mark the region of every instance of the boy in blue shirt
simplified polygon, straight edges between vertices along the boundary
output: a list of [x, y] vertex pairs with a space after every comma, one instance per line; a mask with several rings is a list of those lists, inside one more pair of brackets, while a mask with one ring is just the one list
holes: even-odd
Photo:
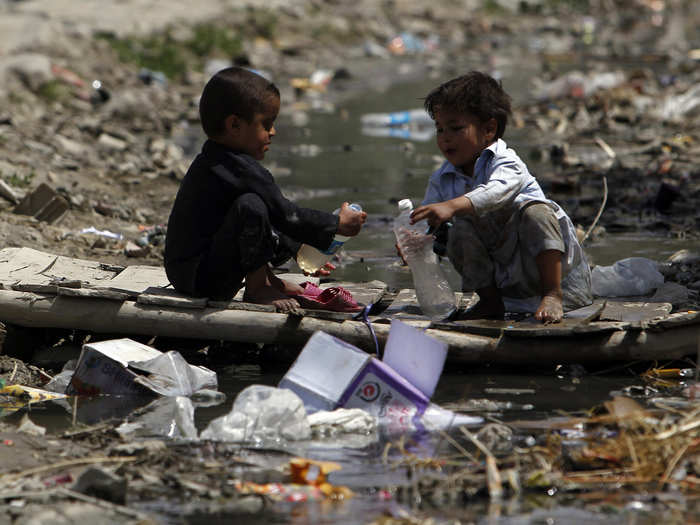
[[[275, 134], [274, 122], [280, 109], [280, 95], [276, 86], [261, 76], [242, 68], [232, 67], [220, 71], [211, 78], [203, 90], [199, 107], [202, 126], [208, 138], [181, 183], [168, 222], [164, 264], [167, 275], [176, 290], [187, 294], [219, 300], [231, 299], [245, 282], [244, 300], [255, 303], [272, 304], [285, 313], [300, 306], [292, 296], [304, 294], [304, 288], [276, 277], [270, 265], [278, 265], [296, 254], [302, 242], [326, 251], [336, 235], [353, 236], [358, 234], [366, 218], [366, 213], [354, 211], [344, 202], [338, 215], [298, 206], [284, 197], [271, 174], [260, 164]], [[332, 264], [316, 273], [327, 275]]]
[[447, 244], [447, 256], [462, 277], [463, 291], [477, 291], [480, 301], [461, 318], [503, 318], [505, 311], [530, 312], [543, 323], [560, 322], [564, 309], [575, 309], [592, 303], [590, 270], [570, 219], [556, 203], [547, 199], [535, 178], [530, 174], [525, 164], [502, 139], [511, 109], [509, 97], [498, 82], [484, 73], [474, 71], [444, 83], [430, 92], [425, 100], [425, 108], [435, 122], [438, 147], [447, 160], [430, 178], [423, 203], [411, 214], [414, 222], [425, 219], [435, 228], [447, 221], [453, 221]]

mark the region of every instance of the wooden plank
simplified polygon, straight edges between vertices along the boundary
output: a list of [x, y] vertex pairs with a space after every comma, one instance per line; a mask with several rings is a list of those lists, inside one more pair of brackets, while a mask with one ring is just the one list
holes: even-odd
[[[9, 286], [30, 279], [52, 265], [56, 258], [56, 256], [25, 247], [20, 248], [12, 247], [0, 250], [0, 282]], [[46, 283], [35, 283], [38, 284], [47, 284], [50, 279], [46, 279]]]
[[178, 308], [205, 308], [209, 300], [205, 297], [194, 297], [182, 294], [170, 288], [149, 287], [137, 297], [137, 303], [142, 304], [158, 305], [163, 306], [170, 306]]
[[[411, 289], [401, 289], [396, 295], [388, 307], [376, 317], [378, 318], [405, 319], [428, 320], [423, 314], [416, 297], [415, 290]], [[478, 302], [478, 295], [473, 292], [455, 292], [455, 303], [460, 310], [466, 310]]]
[[[240, 310], [200, 309], [166, 309], [156, 306], [140, 305], [132, 301], [119, 302], [100, 299], [59, 296], [46, 296], [0, 289], [0, 320], [29, 327], [82, 329], [97, 332], [154, 335], [176, 337], [262, 343], [303, 344], [316, 330], [322, 330], [359, 347], [374, 351], [374, 343], [365, 324], [354, 320], [336, 322], [308, 317], [300, 318], [278, 313], [265, 313]], [[693, 323], [668, 330], [642, 330], [576, 335], [575, 339], [568, 337], [543, 337], [534, 344], [531, 338], [493, 337], [455, 332], [436, 328], [427, 328], [424, 333], [447, 343], [450, 349], [448, 361], [466, 363], [572, 363], [668, 359], [679, 358], [696, 352], [697, 335], [700, 318], [696, 316]], [[385, 342], [390, 328], [389, 324], [373, 323], [380, 345]], [[426, 328], [429, 322], [406, 320], [413, 327]]]
[[334, 282], [324, 283], [319, 286], [323, 289], [334, 287], [342, 287], [351, 293], [355, 301], [362, 305], [375, 304], [381, 300], [388, 288], [387, 283], [377, 280], [366, 282]]
[[275, 305], [265, 305], [245, 302], [234, 299], [230, 301], [216, 301], [208, 300], [206, 305], [212, 308], [220, 309], [243, 310], [255, 312], [268, 312], [272, 313], [277, 311]]
[[132, 296], [136, 296], [152, 287], [163, 288], [169, 285], [169, 281], [166, 275], [164, 267], [135, 265], [126, 267], [123, 271], [110, 280], [95, 286], [121, 292], [127, 293]]
[[92, 284], [107, 281], [116, 275], [113, 271], [105, 270], [99, 262], [54, 255], [29, 248], [7, 248], [0, 251], [0, 280], [7, 288], [16, 285], [47, 285], [59, 283], [78, 282]]
[[[56, 296], [43, 296], [22, 292], [0, 290], [0, 320], [28, 327], [74, 328], [98, 332], [153, 335], [202, 339], [220, 339], [229, 341], [292, 344], [303, 344], [315, 331], [322, 330], [359, 347], [374, 350], [374, 342], [367, 327], [363, 322], [351, 320], [339, 322], [313, 318], [309, 316], [301, 318], [285, 314], [253, 312], [244, 310], [198, 309], [169, 309], [148, 305], [140, 305], [132, 301], [119, 302], [97, 299]], [[434, 330], [435, 336], [451, 345], [480, 352], [492, 348], [496, 341], [489, 338]], [[374, 324], [374, 328], [378, 339], [383, 343], [388, 335], [389, 325]]]
[[614, 297], [607, 300], [603, 310], [600, 315], [600, 321], [624, 321], [629, 322], [650, 320], [668, 315], [672, 309], [671, 303], [657, 302], [632, 302], [616, 300]]
[[7, 289], [26, 292], [46, 294], [52, 294], [54, 295], [58, 293], [58, 286], [54, 284], [36, 284], [22, 283], [18, 283], [7, 287]]
[[129, 295], [124, 293], [111, 290], [88, 288], [71, 288], [59, 286], [56, 289], [57, 294], [61, 296], [65, 296], [83, 298], [90, 298], [105, 299], [115, 301], [124, 301], [129, 299]]
[[411, 289], [401, 289], [392, 302], [378, 317], [397, 319], [416, 319], [427, 320], [427, 317], [423, 315], [416, 297], [415, 290]]
[[648, 322], [648, 327], [656, 329], [670, 329], [676, 327], [691, 325], [700, 324], [700, 311], [690, 310], [692, 311], [684, 311], [671, 314], [666, 317]]

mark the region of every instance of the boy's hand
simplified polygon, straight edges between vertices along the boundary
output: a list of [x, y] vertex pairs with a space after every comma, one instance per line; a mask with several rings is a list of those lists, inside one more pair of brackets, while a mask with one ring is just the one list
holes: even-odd
[[425, 218], [431, 227], [436, 228], [456, 215], [464, 215], [468, 213], [473, 214], [473, 207], [469, 198], [462, 196], [457, 197], [457, 198], [442, 202], [421, 206], [414, 210], [411, 215], [411, 225]]
[[341, 206], [339, 214], [339, 224], [337, 233], [342, 236], [351, 237], [356, 236], [360, 231], [366, 219], [367, 215], [365, 211], [358, 212], [349, 207], [349, 202], [344, 202]]
[[303, 274], [307, 276], [322, 277], [330, 275], [331, 271], [336, 269], [336, 266], [329, 262], [323, 264], [325, 265], [313, 273], [309, 273], [303, 270]]

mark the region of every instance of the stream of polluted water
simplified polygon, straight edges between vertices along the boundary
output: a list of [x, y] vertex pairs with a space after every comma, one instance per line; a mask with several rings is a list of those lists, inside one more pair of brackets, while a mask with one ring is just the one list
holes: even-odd
[[[286, 194], [301, 205], [331, 211], [344, 201], [360, 203], [369, 216], [367, 224], [359, 236], [348, 241], [333, 279], [355, 281], [382, 280], [393, 288], [412, 288], [411, 275], [396, 257], [391, 224], [399, 199], [410, 198], [417, 204], [422, 199], [428, 176], [442, 161], [434, 141], [432, 123], [409, 130], [396, 130], [393, 136], [377, 136], [377, 131], [362, 130], [361, 115], [420, 108], [427, 91], [445, 78], [437, 78], [389, 87], [385, 91], [366, 93], [338, 104], [334, 111], [285, 111], [276, 123], [277, 135], [265, 162]], [[342, 503], [282, 503], [261, 515], [234, 518], [236, 523], [281, 523], [290, 524], [323, 523], [366, 524], [386, 513], [396, 516], [417, 509], [436, 520], [494, 523], [606, 523], [613, 519], [629, 524], [666, 522], [671, 508], [647, 494], [617, 494], [615, 490], [591, 503], [575, 494], [562, 495], [550, 490], [493, 503], [484, 495], [443, 502], [419, 501], [415, 494], [397, 492], [389, 498], [378, 488], [390, 485], [412, 486], [416, 472], [407, 467], [389, 468], [381, 460], [387, 443], [380, 440], [358, 449], [334, 445], [331, 439], [305, 450], [310, 457], [338, 462], [343, 469], [330, 475], [331, 483], [348, 486], [357, 496]], [[445, 368], [432, 401], [447, 408], [468, 410], [490, 422], [511, 423], [514, 433], [507, 438], [506, 446], [527, 447], [537, 443], [547, 421], [572, 415], [585, 415], [589, 409], [610, 399], [613, 392], [633, 393], [646, 391], [638, 371], [626, 366], [607, 370], [588, 370], [575, 366], [559, 367], [553, 362], [533, 369], [510, 370], [485, 366], [466, 369]], [[623, 257], [640, 256], [660, 260], [682, 248], [698, 249], [687, 242], [642, 234], [602, 236], [585, 247], [597, 264], [609, 264]], [[284, 372], [255, 364], [231, 365], [218, 371], [219, 388], [228, 398], [222, 405], [197, 409], [195, 416], [199, 432], [213, 419], [228, 412], [236, 395], [246, 386], [257, 384], [276, 386]], [[435, 457], [457, 453], [444, 435], [408, 436], [407, 448], [419, 457]], [[32, 411], [34, 422], [59, 430], [70, 425], [70, 415], [58, 408]], [[505, 139], [527, 162], [536, 176], [539, 165], [528, 160], [531, 147], [526, 130], [507, 129]], [[516, 105], [522, 98], [523, 79], [515, 75], [503, 78], [504, 87], [512, 94]], [[178, 505], [171, 502], [161, 506], [157, 501], [149, 508], [178, 524]], [[458, 276], [448, 268], [451, 283], [458, 287]], [[684, 515], [698, 515], [689, 502]], [[292, 262], [289, 271], [299, 271]], [[570, 352], [577, 352], [573, 341]]]

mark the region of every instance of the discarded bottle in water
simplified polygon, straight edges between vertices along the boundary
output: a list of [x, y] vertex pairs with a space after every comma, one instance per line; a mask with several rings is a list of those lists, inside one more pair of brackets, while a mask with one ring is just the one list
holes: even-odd
[[389, 113], [374, 113], [366, 114], [361, 117], [361, 122], [363, 126], [393, 126], [409, 124], [415, 124], [432, 125], [432, 121], [429, 115], [423, 108], [418, 109], [414, 109]]
[[413, 205], [410, 199], [404, 199], [398, 202], [399, 214], [394, 222], [394, 231], [401, 253], [411, 269], [417, 299], [424, 314], [434, 320], [442, 320], [450, 316], [455, 309], [455, 295], [444, 273], [437, 257], [433, 250], [433, 235], [428, 233], [428, 223], [424, 220], [410, 225], [410, 216], [413, 209]]
[[[312, 274], [322, 268], [342, 247], [349, 238], [346, 236], [336, 235], [328, 249], [324, 251], [320, 251], [309, 245], [303, 243], [297, 254], [297, 262], [300, 268], [305, 272]], [[362, 207], [358, 203], [353, 203], [348, 206], [355, 211], [362, 212]], [[332, 213], [338, 215], [340, 211], [340, 207]]]

